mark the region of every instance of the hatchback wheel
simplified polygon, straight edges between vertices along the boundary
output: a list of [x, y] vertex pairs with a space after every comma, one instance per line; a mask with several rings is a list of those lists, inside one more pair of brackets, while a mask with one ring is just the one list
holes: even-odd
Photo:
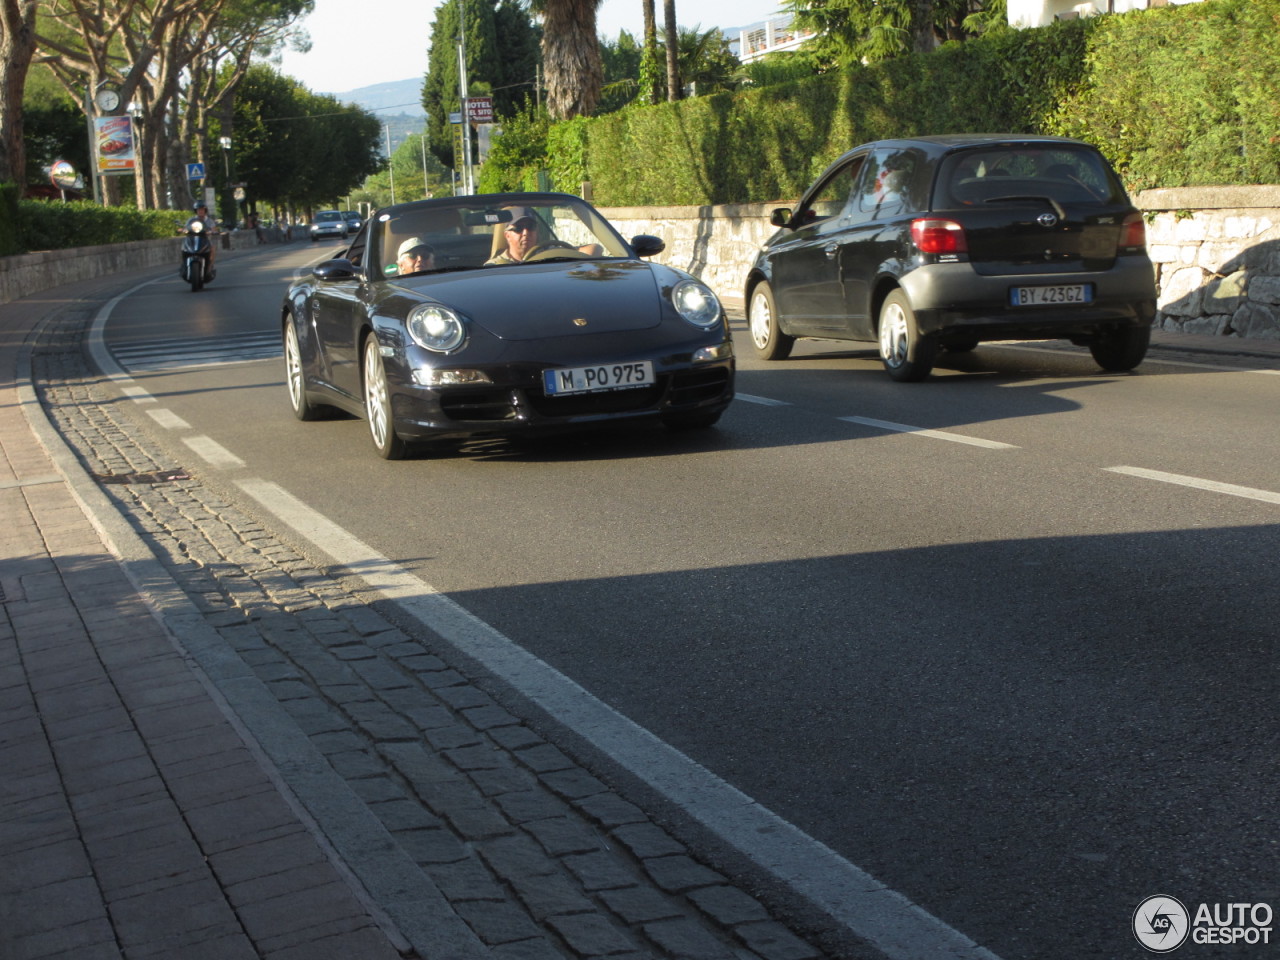
[[1105, 370], [1113, 372], [1123, 372], [1131, 370], [1140, 364], [1145, 357], [1149, 346], [1151, 331], [1150, 326], [1137, 326], [1112, 329], [1102, 334], [1099, 339], [1090, 345], [1090, 351], [1096, 363]]
[[375, 449], [384, 460], [401, 460], [407, 454], [407, 444], [396, 434], [386, 375], [376, 335], [372, 334], [366, 340], [364, 351], [364, 386], [366, 417]]
[[765, 360], [785, 360], [790, 354], [796, 339], [780, 331], [778, 324], [776, 306], [771, 289], [767, 283], [761, 282], [754, 288], [748, 307], [748, 322], [751, 339], [758, 356]]
[[937, 352], [937, 341], [933, 337], [921, 336], [914, 313], [906, 296], [901, 290], [894, 290], [886, 298], [881, 308], [879, 320], [879, 352], [886, 371], [894, 381], [909, 382], [924, 380], [933, 368]]

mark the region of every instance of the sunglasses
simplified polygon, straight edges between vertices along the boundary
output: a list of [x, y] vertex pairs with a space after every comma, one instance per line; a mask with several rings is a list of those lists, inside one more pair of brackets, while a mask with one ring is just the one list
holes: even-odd
[[522, 232], [535, 231], [537, 228], [536, 224], [530, 223], [522, 225], [514, 223], [507, 226], [506, 230], [509, 232]]

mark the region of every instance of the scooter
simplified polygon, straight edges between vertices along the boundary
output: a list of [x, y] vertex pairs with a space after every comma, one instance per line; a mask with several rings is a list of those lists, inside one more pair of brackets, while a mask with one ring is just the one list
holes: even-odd
[[182, 259], [181, 279], [189, 283], [193, 292], [199, 292], [207, 282], [212, 281], [214, 275], [208, 270], [211, 254], [211, 241], [200, 218], [194, 217], [186, 222], [186, 235], [181, 245]]

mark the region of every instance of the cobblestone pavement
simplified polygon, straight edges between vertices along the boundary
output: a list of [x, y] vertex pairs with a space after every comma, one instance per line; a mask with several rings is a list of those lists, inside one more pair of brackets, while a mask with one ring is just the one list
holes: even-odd
[[150, 586], [169, 624], [181, 624], [179, 639], [268, 755], [279, 777], [386, 919], [404, 953], [430, 957], [490, 956], [523, 960], [575, 957], [801, 960], [822, 956], [856, 956], [847, 945], [804, 937], [772, 917], [752, 891], [698, 860], [669, 830], [600, 779], [452, 664], [425, 629], [397, 622], [394, 610], [361, 598], [356, 587], [309, 561], [201, 479], [186, 477], [168, 454], [116, 409], [117, 396], [83, 359], [82, 342], [94, 305], [71, 302], [47, 321], [32, 351], [32, 380], [55, 427], [165, 571]]

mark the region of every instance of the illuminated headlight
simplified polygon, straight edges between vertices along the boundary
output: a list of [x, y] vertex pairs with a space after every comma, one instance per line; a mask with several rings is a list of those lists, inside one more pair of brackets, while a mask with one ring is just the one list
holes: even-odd
[[694, 352], [692, 359], [693, 363], [706, 362], [727, 359], [733, 356], [733, 349], [731, 343], [725, 343], [710, 347], [703, 347]]
[[419, 345], [428, 350], [441, 353], [451, 352], [463, 344], [466, 335], [465, 328], [459, 316], [447, 308], [432, 304], [424, 304], [411, 309], [407, 319], [407, 327], [411, 337]]
[[198, 220], [192, 220], [189, 224], [189, 230], [194, 233], [198, 234], [203, 232], [205, 228], [203, 223]]
[[420, 368], [415, 370], [413, 374], [415, 382], [419, 385], [432, 387], [489, 384], [493, 383], [491, 379], [484, 371], [469, 369], [448, 369]]
[[695, 281], [685, 280], [678, 283], [672, 290], [672, 302], [683, 319], [698, 327], [707, 328], [714, 326], [719, 322], [721, 314], [721, 306], [714, 293], [707, 286]]

